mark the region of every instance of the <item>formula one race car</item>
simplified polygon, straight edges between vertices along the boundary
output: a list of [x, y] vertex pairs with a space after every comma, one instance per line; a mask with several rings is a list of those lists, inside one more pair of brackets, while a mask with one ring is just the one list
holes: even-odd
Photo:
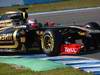
[[14, 12], [8, 12], [2, 16], [0, 18], [0, 52], [25, 52], [37, 50], [43, 51], [45, 53], [50, 56], [62, 54], [79, 54], [81, 52], [85, 52], [89, 50], [98, 49], [100, 46], [100, 39], [99, 41], [100, 33], [100, 27], [97, 23], [93, 22], [88, 23], [82, 26], [75, 25], [73, 26], [69, 26], [57, 25], [54, 23], [49, 22], [42, 24], [37, 22], [37, 20], [31, 21], [33, 20], [28, 20], [28, 15], [26, 11], [26, 8], [21, 8], [20, 11]]

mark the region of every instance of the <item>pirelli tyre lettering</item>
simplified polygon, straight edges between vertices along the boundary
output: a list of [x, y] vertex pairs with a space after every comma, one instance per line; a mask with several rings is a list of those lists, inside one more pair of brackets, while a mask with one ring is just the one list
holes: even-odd
[[61, 54], [60, 53], [60, 48], [62, 40], [62, 38], [60, 37], [62, 37], [59, 31], [51, 30], [46, 30], [41, 38], [41, 43], [43, 52], [50, 56], [53, 56]]
[[47, 53], [51, 52], [52, 50], [53, 52], [54, 44], [54, 39], [52, 33], [50, 31], [46, 31], [44, 34], [44, 36], [42, 38], [42, 43], [41, 41], [42, 47], [42, 49]]

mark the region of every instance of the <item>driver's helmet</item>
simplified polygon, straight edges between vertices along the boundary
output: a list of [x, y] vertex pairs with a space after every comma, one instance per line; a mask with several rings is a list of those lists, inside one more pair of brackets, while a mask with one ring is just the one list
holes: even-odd
[[33, 29], [35, 28], [38, 28], [38, 23], [36, 19], [35, 19], [30, 20], [29, 18], [28, 22], [29, 26], [30, 24]]
[[53, 21], [47, 20], [46, 19], [45, 24], [47, 27], [53, 27], [55, 24]]
[[36, 19], [32, 19], [30, 20], [29, 18], [28, 22], [29, 24], [36, 23], [37, 23], [37, 20]]

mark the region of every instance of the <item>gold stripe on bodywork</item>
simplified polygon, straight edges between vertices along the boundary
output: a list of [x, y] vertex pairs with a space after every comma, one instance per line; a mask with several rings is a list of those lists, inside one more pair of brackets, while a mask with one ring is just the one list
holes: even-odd
[[5, 46], [1, 45], [0, 48], [17, 48], [19, 43], [18, 42], [16, 37], [18, 30], [19, 29], [15, 30], [15, 33], [14, 31], [13, 36], [15, 44], [13, 45], [5, 45], [7, 46], [3, 45]]
[[0, 21], [0, 25], [1, 29], [3, 27], [8, 27], [13, 26], [13, 23], [11, 18], [10, 20], [6, 20]]
[[26, 19], [25, 14], [25, 12], [23, 12], [23, 18]]
[[12, 27], [3, 27], [5, 28], [0, 28], [0, 32], [2, 32], [7, 29]]

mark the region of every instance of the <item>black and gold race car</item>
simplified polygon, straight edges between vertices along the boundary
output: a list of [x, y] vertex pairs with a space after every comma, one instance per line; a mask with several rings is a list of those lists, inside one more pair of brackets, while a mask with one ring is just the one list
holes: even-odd
[[54, 55], [65, 54], [79, 54], [81, 52], [85, 52], [89, 50], [99, 49], [100, 47], [100, 39], [99, 41], [100, 35], [100, 25], [95, 22], [91, 22], [84, 25], [74, 25], [72, 26], [58, 25], [52, 22], [47, 22], [43, 24], [39, 23], [38, 23], [36, 19], [33, 21], [28, 19], [28, 13], [26, 11], [27, 8], [21, 8], [20, 11], [15, 11], [17, 12], [11, 11], [6, 13], [0, 17], [0, 52], [26, 52], [38, 50], [42, 51], [48, 55], [50, 56]]

